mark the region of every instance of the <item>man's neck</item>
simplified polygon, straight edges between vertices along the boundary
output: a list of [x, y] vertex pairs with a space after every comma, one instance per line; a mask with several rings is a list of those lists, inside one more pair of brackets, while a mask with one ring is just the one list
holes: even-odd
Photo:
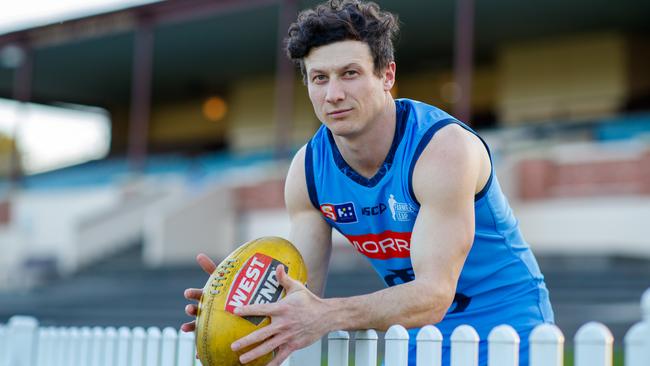
[[383, 111], [368, 127], [369, 128], [358, 135], [351, 137], [338, 136], [334, 135], [334, 139], [339, 150], [346, 162], [358, 173], [367, 178], [374, 176], [382, 165], [392, 145], [396, 127], [396, 108], [393, 98], [388, 96]]

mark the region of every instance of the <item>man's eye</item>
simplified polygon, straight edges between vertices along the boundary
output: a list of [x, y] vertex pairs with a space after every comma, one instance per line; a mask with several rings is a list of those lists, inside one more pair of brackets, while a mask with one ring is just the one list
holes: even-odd
[[312, 80], [314, 81], [312, 82], [321, 82], [326, 80], [327, 79], [325, 75], [317, 75], [315, 76], [314, 76]]
[[344, 75], [349, 77], [351, 76], [355, 76], [359, 73], [355, 70], [349, 70], [345, 71]]

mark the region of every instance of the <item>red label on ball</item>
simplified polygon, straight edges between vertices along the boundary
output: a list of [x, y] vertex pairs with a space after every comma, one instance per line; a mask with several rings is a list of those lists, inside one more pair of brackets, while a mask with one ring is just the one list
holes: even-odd
[[[274, 303], [279, 299], [282, 293], [283, 289], [277, 278], [276, 271], [277, 266], [282, 263], [266, 255], [259, 253], [255, 253], [244, 265], [237, 274], [233, 282], [227, 297], [226, 302], [225, 310], [234, 314], [234, 309], [245, 305], [254, 304]], [[244, 318], [257, 325], [265, 318], [262, 316], [255, 316]]]

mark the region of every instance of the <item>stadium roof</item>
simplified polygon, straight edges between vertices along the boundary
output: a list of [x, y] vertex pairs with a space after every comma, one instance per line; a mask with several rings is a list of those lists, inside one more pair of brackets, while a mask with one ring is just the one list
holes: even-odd
[[[104, 106], [128, 104], [131, 93], [131, 78], [135, 30], [145, 22], [151, 22], [154, 32], [153, 99], [158, 101], [222, 90], [232, 79], [274, 74], [276, 60], [279, 6], [280, 0], [168, 0], [0, 35], [0, 47], [23, 41], [32, 46], [34, 65], [32, 99], [41, 102], [61, 101]], [[489, 62], [496, 48], [503, 43], [562, 34], [601, 30], [648, 34], [650, 27], [650, 2], [634, 0], [611, 1], [607, 0], [549, 0], [541, 4], [515, 0], [476, 1], [476, 41], [478, 58]], [[383, 7], [399, 14], [403, 30], [397, 48], [398, 71], [439, 68], [451, 65], [454, 28], [454, 0], [425, 1], [378, 0]], [[0, 97], [11, 97], [14, 70], [0, 67]], [[305, 0], [296, 2], [299, 9], [314, 5], [318, 1]]]

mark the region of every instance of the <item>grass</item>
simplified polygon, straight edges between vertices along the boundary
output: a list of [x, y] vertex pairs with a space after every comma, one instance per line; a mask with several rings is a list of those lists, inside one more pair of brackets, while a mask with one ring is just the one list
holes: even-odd
[[[615, 348], [613, 354], [613, 366], [624, 366], [624, 360], [623, 353], [622, 349]], [[571, 348], [566, 348], [564, 355], [564, 366], [574, 366], [574, 358], [575, 360], [574, 350]]]

